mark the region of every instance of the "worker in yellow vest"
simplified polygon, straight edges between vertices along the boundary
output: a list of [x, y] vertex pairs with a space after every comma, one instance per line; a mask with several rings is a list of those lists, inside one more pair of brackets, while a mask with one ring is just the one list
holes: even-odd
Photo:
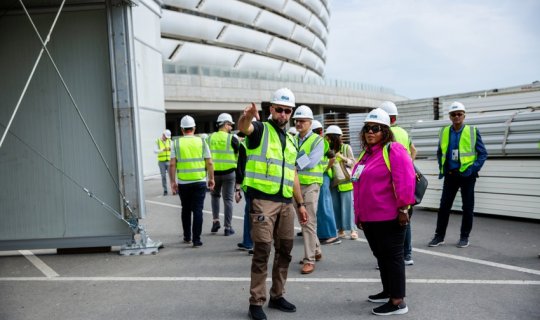
[[[415, 160], [417, 151], [406, 130], [398, 126], [397, 123], [398, 110], [396, 106], [393, 102], [389, 101], [384, 101], [379, 107], [388, 113], [390, 120], [391, 126], [391, 130], [394, 136], [394, 140], [404, 146], [413, 161]], [[411, 223], [409, 222], [406, 226], [405, 234], [404, 251], [404, 262], [406, 266], [415, 264], [412, 258], [412, 238]], [[413, 209], [412, 205], [408, 212], [410, 221], [410, 219], [413, 213]]]
[[171, 152], [171, 130], [166, 130], [162, 133], [161, 137], [156, 140], [154, 151], [157, 154], [158, 164], [162, 181], [163, 193], [164, 197], [168, 194], [166, 177], [169, 169], [170, 156]]
[[[273, 244], [275, 249], [272, 273], [272, 286], [270, 292], [269, 307], [285, 312], [295, 312], [297, 308], [283, 297], [292, 252], [294, 233], [294, 216], [297, 212], [301, 226], [308, 222], [308, 216], [302, 196], [295, 165], [297, 153], [292, 136], [285, 131], [295, 104], [294, 94], [288, 88], [282, 88], [273, 93], [270, 102], [270, 110], [271, 116], [268, 122], [252, 121], [253, 117], [259, 119], [258, 111], [254, 103], [244, 109], [243, 114], [238, 122], [239, 130], [246, 135], [246, 151], [247, 159], [243, 187], [251, 201], [250, 212], [254, 255], [252, 259], [251, 272], [249, 315], [251, 319], [260, 320], [267, 319], [262, 307], [267, 300], [266, 285], [268, 262]], [[298, 207], [296, 212], [292, 199], [293, 195]]]
[[181, 119], [180, 125], [183, 136], [174, 141], [174, 146], [171, 151], [171, 155], [169, 175], [173, 192], [178, 192], [182, 207], [181, 216], [183, 231], [183, 241], [187, 244], [192, 244], [195, 249], [202, 246], [201, 236], [203, 220], [203, 207], [207, 188], [213, 190], [215, 182], [213, 165], [210, 151], [205, 139], [194, 135], [196, 127], [195, 121], [191, 116], [187, 115]]
[[304, 244], [304, 257], [302, 261], [302, 265], [301, 274], [311, 274], [315, 269], [315, 262], [322, 259], [322, 254], [321, 245], [317, 236], [317, 206], [320, 188], [323, 182], [323, 173], [324, 169], [321, 161], [323, 157], [324, 149], [324, 139], [311, 131], [313, 116], [312, 110], [308, 106], [302, 105], [295, 110], [293, 117], [297, 133], [294, 137], [295, 144], [298, 151], [296, 162], [296, 167], [302, 194], [308, 215], [308, 222], [302, 226], [302, 232]]
[[427, 246], [434, 247], [444, 244], [445, 235], [450, 213], [457, 191], [461, 189], [462, 207], [462, 220], [459, 240], [456, 245], [459, 249], [469, 246], [469, 236], [472, 229], [474, 210], [474, 188], [478, 174], [488, 156], [486, 149], [477, 128], [464, 123], [466, 113], [465, 106], [459, 102], [453, 102], [449, 107], [448, 112], [452, 125], [441, 128], [439, 135], [439, 144], [437, 152], [439, 167], [439, 179], [444, 178], [443, 187], [437, 221], [437, 225], [434, 237]]
[[218, 116], [216, 124], [219, 130], [210, 135], [207, 140], [210, 148], [214, 170], [215, 184], [214, 189], [211, 193], [211, 203], [213, 219], [211, 230], [212, 233], [216, 233], [221, 227], [219, 215], [220, 211], [220, 198], [223, 197], [224, 209], [224, 235], [229, 236], [235, 233], [231, 223], [232, 219], [233, 205], [235, 190], [235, 172], [237, 165], [237, 160], [239, 145], [238, 139], [231, 133], [234, 123], [231, 115], [227, 113], [223, 113]]

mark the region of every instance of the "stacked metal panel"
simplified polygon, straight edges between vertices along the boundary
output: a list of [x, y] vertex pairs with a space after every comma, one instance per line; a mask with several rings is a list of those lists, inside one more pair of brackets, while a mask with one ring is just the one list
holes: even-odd
[[399, 101], [395, 102], [398, 109], [398, 118], [397, 122], [399, 126], [400, 126], [406, 130], [409, 131], [416, 122], [420, 120], [434, 120], [438, 118], [434, 116], [437, 111], [438, 104], [437, 100], [432, 98], [422, 99], [403, 101]]

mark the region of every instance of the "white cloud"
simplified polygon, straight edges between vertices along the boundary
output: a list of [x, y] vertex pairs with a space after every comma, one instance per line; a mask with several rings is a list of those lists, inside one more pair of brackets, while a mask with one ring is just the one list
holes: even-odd
[[380, 0], [345, 1], [337, 0], [332, 2], [332, 15], [326, 72], [328, 77], [377, 84], [395, 89], [397, 93], [413, 98], [419, 98], [528, 83], [540, 79], [540, 37], [538, 33], [540, 22], [536, 16], [540, 9], [540, 1], [533, 0], [516, 2], [512, 1], [482, 1], [404, 0], [400, 1]]

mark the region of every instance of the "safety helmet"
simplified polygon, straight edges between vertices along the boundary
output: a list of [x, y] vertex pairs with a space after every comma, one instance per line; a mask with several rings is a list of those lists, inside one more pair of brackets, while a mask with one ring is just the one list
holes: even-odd
[[223, 123], [228, 122], [232, 124], [236, 124], [233, 121], [232, 116], [230, 114], [226, 113], [222, 113], [218, 116], [217, 121], [217, 123], [220, 125], [225, 124]]
[[393, 116], [392, 115], [396, 116], [398, 115], [398, 111], [396, 106], [393, 102], [389, 101], [385, 101], [378, 107], [380, 108], [388, 113], [389, 116]]
[[277, 90], [272, 94], [271, 101], [269, 101], [273, 104], [287, 106], [291, 107], [295, 107], [295, 97], [291, 90], [287, 88], [282, 88]]
[[365, 123], [369, 122], [382, 124], [387, 126], [390, 127], [390, 118], [387, 112], [380, 108], [377, 108], [369, 112], [364, 121], [364, 123]]
[[318, 120], [314, 120], [312, 121], [311, 130], [313, 130], [317, 129], [322, 128], [322, 124]]
[[461, 111], [466, 112], [465, 106], [462, 103], [455, 101], [449, 106], [448, 114], [449, 113], [456, 111]]
[[295, 127], [293, 126], [294, 127], [290, 127], [287, 132], [293, 135], [296, 135], [298, 133]]
[[171, 138], [171, 131], [167, 129], [167, 130], [164, 131], [164, 133], [166, 137], [167, 138]]
[[304, 105], [300, 105], [295, 111], [292, 118], [295, 119], [309, 119], [313, 120], [313, 113], [311, 109], [308, 106]]
[[196, 126], [194, 118], [188, 115], [186, 115], [181, 119], [180, 126], [182, 128], [192, 128]]
[[343, 133], [341, 129], [336, 125], [330, 125], [326, 130], [325, 134], [333, 134], [342, 135]]

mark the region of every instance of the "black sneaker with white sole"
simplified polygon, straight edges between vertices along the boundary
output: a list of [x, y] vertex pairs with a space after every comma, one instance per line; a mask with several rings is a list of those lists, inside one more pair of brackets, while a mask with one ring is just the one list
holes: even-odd
[[456, 247], [461, 248], [465, 248], [469, 246], [469, 242], [467, 238], [461, 238], [457, 244], [456, 243]]
[[444, 238], [438, 237], [440, 236], [436, 236], [429, 242], [428, 246], [431, 247], [436, 247], [440, 245], [444, 244]]
[[378, 303], [385, 303], [389, 301], [389, 294], [388, 294], [384, 292], [380, 292], [380, 293], [373, 295], [368, 296], [368, 300], [369, 302]]
[[373, 309], [372, 312], [373, 314], [382, 316], [391, 315], [397, 315], [404, 314], [408, 312], [408, 308], [406, 304], [403, 302], [397, 305], [393, 305], [391, 301], [388, 301], [388, 302], [381, 306]]

